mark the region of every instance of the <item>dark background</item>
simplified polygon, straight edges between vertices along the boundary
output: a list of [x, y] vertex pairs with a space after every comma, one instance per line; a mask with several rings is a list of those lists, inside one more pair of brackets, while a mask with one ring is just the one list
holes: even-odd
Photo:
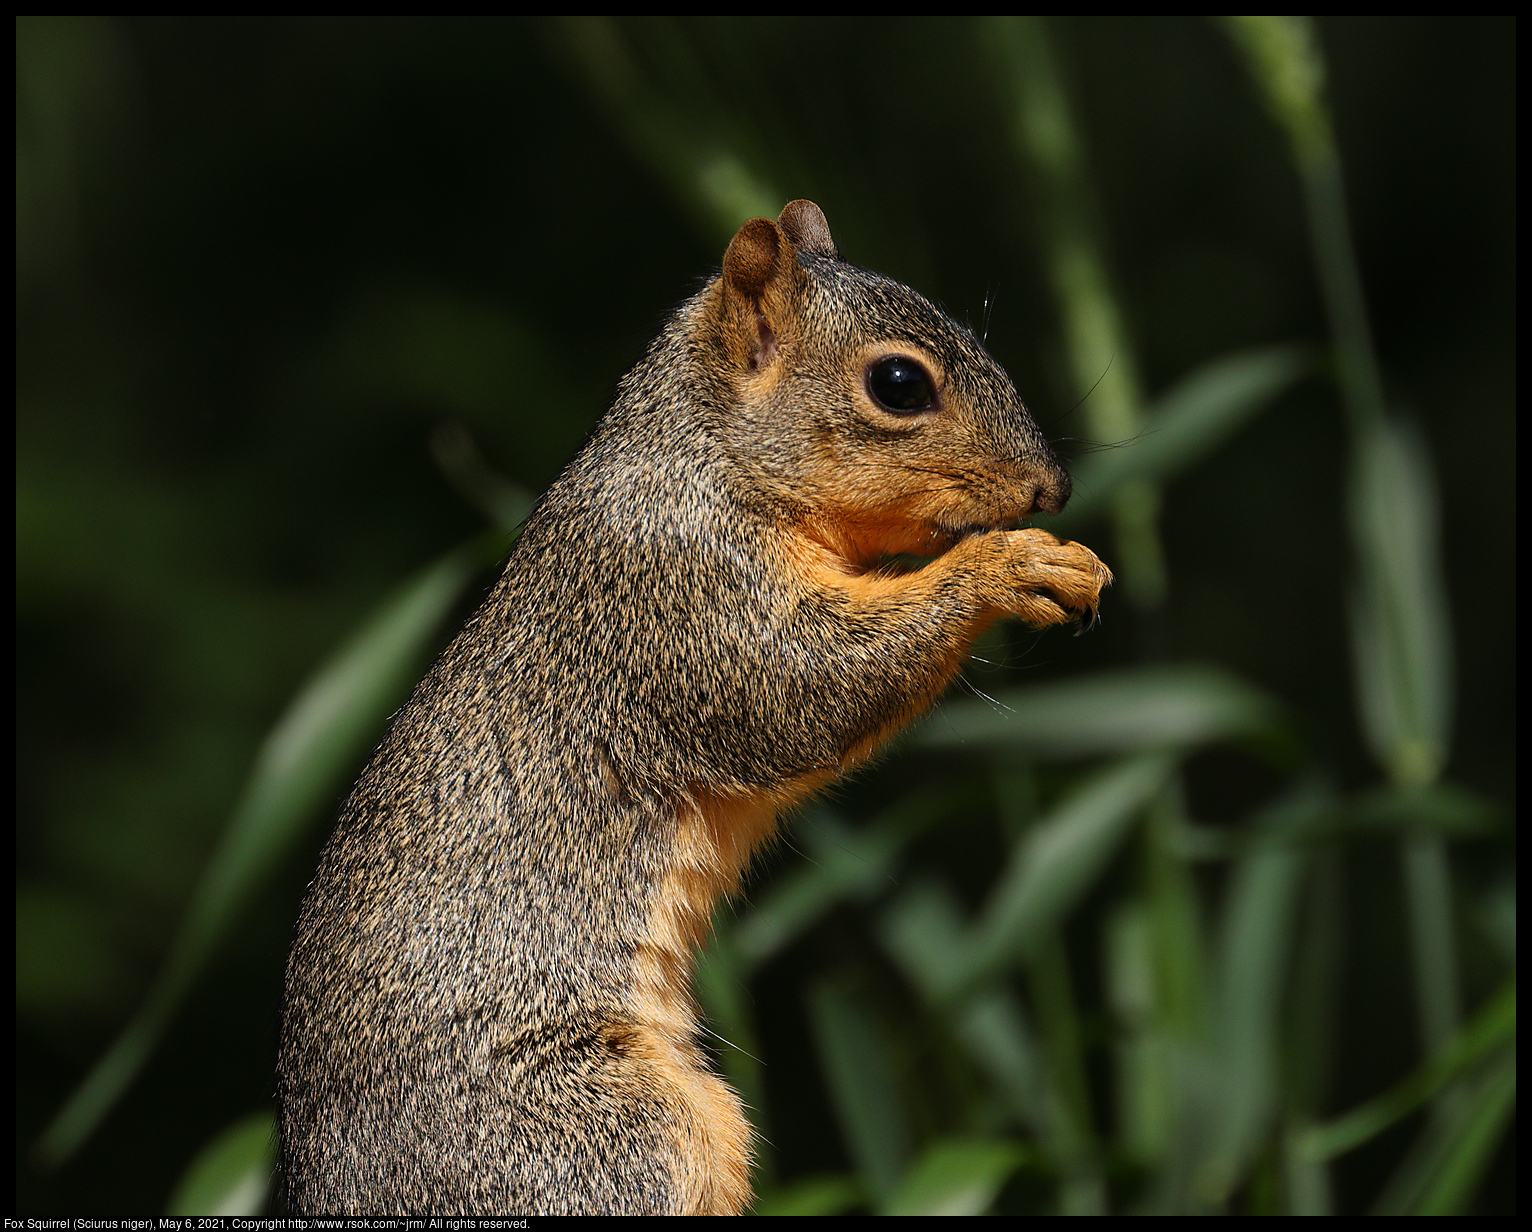
[[[23, 1150], [138, 1003], [232, 806], [258, 742], [311, 670], [404, 577], [485, 525], [432, 458], [432, 432], [462, 424], [495, 470], [534, 493], [556, 474], [665, 315], [718, 262], [730, 233], [680, 185], [635, 102], [602, 93], [575, 47], [582, 30], [534, 20], [53, 20], [18, 24], [18, 1140]], [[1495, 801], [1513, 800], [1514, 23], [1488, 19], [1346, 19], [1320, 22], [1357, 250], [1391, 407], [1411, 413], [1429, 439], [1442, 500], [1442, 545], [1455, 629], [1457, 700], [1449, 778]], [[964, 21], [700, 20], [615, 26], [654, 99], [694, 140], [731, 150], [781, 199], [816, 199], [847, 257], [910, 283], [978, 326], [1051, 436], [1085, 435], [1038, 244], [1034, 199], [974, 30]], [[1202, 20], [1065, 19], [1049, 26], [1086, 145], [1107, 256], [1149, 394], [1232, 348], [1327, 337], [1298, 184], [1284, 145], [1222, 33]], [[1350, 567], [1340, 499], [1347, 440], [1332, 383], [1307, 379], [1165, 492], [1170, 600], [1152, 636], [1166, 659], [1221, 664], [1283, 700], [1340, 784], [1374, 776], [1356, 731], [1344, 604]], [[327, 812], [220, 952], [143, 1076], [76, 1161], [46, 1176], [18, 1162], [21, 1213], [157, 1211], [194, 1150], [230, 1121], [270, 1100], [279, 971], [297, 902], [328, 824]], [[1361, 925], [1351, 953], [1359, 971], [1398, 964], [1397, 878], [1384, 855], [1361, 852], [1353, 865]], [[1130, 610], [1109, 608], [1102, 633], [1076, 642], [1029, 642], [1020, 660], [1030, 681], [1130, 660], [1147, 640]], [[1348, 1035], [1353, 1099], [1397, 1077], [1414, 1057], [1387, 1016], [1359, 1012]], [[1270, 786], [1245, 762], [1209, 755], [1189, 781], [1197, 810], [1244, 810]], [[1470, 889], [1504, 872], [1511, 847], [1496, 840], [1454, 848], [1455, 872]], [[805, 1127], [782, 1166], [822, 1171], [838, 1149]], [[901, 781], [893, 764], [840, 797], [851, 814]], [[794, 858], [785, 849], [769, 858], [757, 885]], [[1468, 955], [1469, 1004], [1484, 991]]]

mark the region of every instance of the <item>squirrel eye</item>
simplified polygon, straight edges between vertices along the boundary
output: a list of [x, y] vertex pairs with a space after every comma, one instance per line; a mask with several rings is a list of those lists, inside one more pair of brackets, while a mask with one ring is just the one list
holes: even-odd
[[893, 356], [881, 360], [870, 369], [867, 378], [867, 386], [873, 398], [886, 410], [899, 414], [909, 414], [933, 408], [934, 402], [934, 380], [920, 363], [906, 356]]

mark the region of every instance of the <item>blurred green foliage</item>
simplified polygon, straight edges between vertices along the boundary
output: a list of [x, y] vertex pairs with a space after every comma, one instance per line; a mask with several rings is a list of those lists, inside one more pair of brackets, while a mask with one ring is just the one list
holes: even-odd
[[320, 20], [27, 18], [18, 28], [18, 1211], [36, 1215], [258, 1210], [267, 1173], [277, 996], [291, 919], [339, 798], [408, 686], [483, 589], [528, 499], [558, 471], [667, 310], [716, 262], [738, 222], [804, 195], [824, 206], [843, 252], [935, 296], [979, 329], [1073, 465], [1077, 495], [1057, 526], [1095, 546], [1121, 579], [1090, 638], [1000, 630], [978, 647], [965, 684], [881, 763], [797, 817], [719, 922], [697, 978], [728, 1071], [761, 1129], [760, 1210], [782, 1213], [1510, 1212], [1514, 1204], [1513, 646], [1511, 641], [1513, 29], [1509, 19], [1191, 20]]

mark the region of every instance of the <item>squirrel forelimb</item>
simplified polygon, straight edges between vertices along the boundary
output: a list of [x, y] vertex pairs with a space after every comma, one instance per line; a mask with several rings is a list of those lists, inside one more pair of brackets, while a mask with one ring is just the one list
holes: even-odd
[[[845, 622], [841, 644], [857, 652], [836, 665], [845, 684], [846, 725], [860, 732], [841, 763], [845, 769], [861, 761], [913, 718], [925, 712], [959, 672], [973, 642], [997, 618], [1013, 615], [1038, 628], [1093, 616], [1112, 575], [1090, 549], [1035, 528], [970, 534], [916, 571], [849, 571], [840, 555], [811, 540], [801, 545], [800, 573], [833, 603]], [[901, 681], [901, 707], [880, 708], [881, 687], [895, 674]]]

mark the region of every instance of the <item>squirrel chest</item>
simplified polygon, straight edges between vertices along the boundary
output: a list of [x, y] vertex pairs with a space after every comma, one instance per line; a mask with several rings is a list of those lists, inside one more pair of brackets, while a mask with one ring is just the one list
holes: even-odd
[[[729, 893], [781, 811], [847, 770], [936, 701], [987, 624], [1009, 615], [1039, 626], [1092, 617], [1110, 574], [1087, 548], [1017, 524], [1067, 501], [1070, 482], [1005, 375], [971, 335], [910, 289], [841, 260], [819, 208], [801, 200], [738, 231], [717, 277], [673, 315], [571, 464], [536, 505], [496, 587], [401, 710], [345, 805], [302, 908], [286, 978], [278, 1083], [283, 1180], [293, 1214], [573, 1214], [738, 1213], [749, 1205], [750, 1130], [737, 1100], [699, 1051], [689, 972], [717, 896]], [[885, 566], [901, 553], [935, 558], [915, 572]]]

